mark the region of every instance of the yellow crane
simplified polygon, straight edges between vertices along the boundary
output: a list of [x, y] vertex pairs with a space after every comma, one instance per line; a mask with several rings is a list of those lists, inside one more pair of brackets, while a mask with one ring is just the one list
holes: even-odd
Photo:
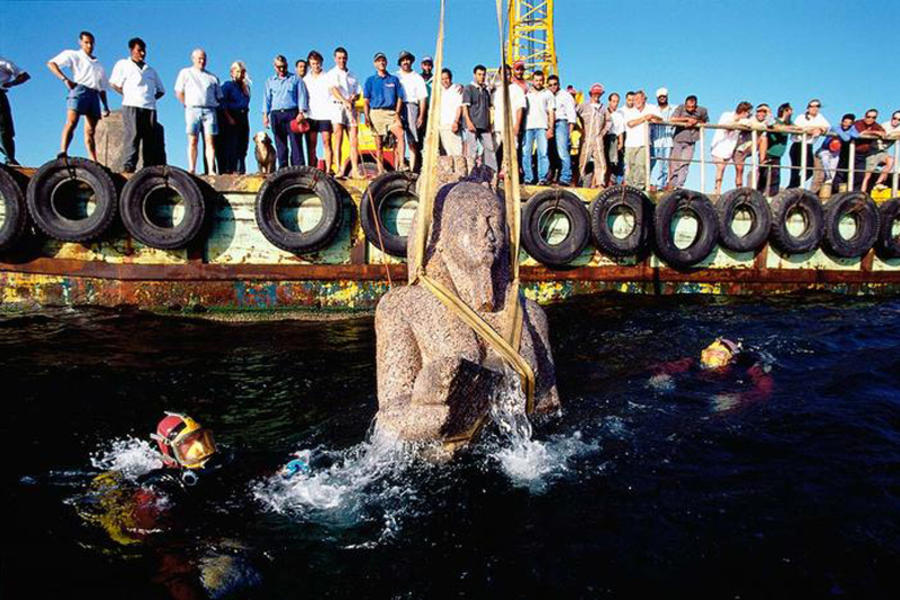
[[554, 0], [508, 0], [508, 28], [507, 61], [510, 65], [519, 60], [524, 62], [527, 74], [538, 70], [543, 71], [546, 77], [552, 74], [559, 75], [553, 27]]

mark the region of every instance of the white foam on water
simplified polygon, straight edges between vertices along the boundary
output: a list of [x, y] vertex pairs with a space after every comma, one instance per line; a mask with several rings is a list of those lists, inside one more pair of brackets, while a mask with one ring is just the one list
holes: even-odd
[[266, 509], [298, 519], [345, 527], [350, 527], [366, 523], [379, 523], [380, 529], [377, 539], [346, 547], [351, 548], [372, 547], [393, 538], [402, 526], [402, 521], [416, 512], [417, 477], [407, 472], [415, 465], [427, 466], [417, 458], [422, 447], [402, 442], [383, 433], [372, 432], [365, 441], [347, 449], [335, 451], [321, 448], [302, 449], [294, 454], [310, 456], [311, 469], [309, 473], [298, 473], [287, 480], [279, 473], [256, 483], [252, 488], [253, 495]]
[[498, 390], [491, 402], [491, 416], [499, 431], [503, 442], [488, 455], [498, 462], [503, 471], [516, 487], [527, 487], [531, 492], [540, 493], [545, 491], [549, 483], [563, 476], [569, 469], [569, 462], [574, 456], [597, 450], [598, 444], [585, 442], [580, 431], [565, 435], [554, 435], [543, 441], [533, 439], [533, 427], [526, 413], [526, 400], [517, 374], [507, 367], [503, 384]]
[[648, 388], [656, 392], [663, 393], [673, 392], [676, 386], [673, 378], [670, 374], [657, 374], [649, 378], [646, 385]]
[[91, 454], [90, 461], [92, 466], [103, 471], [119, 471], [129, 481], [136, 481], [139, 476], [164, 466], [159, 454], [150, 442], [131, 436], [103, 443], [100, 449]]

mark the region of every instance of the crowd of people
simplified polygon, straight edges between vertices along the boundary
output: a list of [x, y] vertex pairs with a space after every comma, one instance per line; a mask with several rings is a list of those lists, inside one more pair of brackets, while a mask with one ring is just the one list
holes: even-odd
[[[564, 89], [557, 75], [535, 71], [528, 79], [522, 61], [503, 68], [508, 85], [513, 132], [519, 147], [519, 175], [525, 183], [603, 187], [618, 183], [654, 190], [684, 187], [704, 125], [710, 125], [708, 111], [690, 94], [681, 105], [670, 104], [668, 88], [657, 88], [653, 105], [642, 90], [610, 94], [604, 104], [604, 85], [593, 83], [584, 101], [572, 85]], [[421, 72], [414, 71], [415, 56], [406, 50], [399, 54], [396, 73], [389, 73], [387, 55], [378, 51], [373, 58], [374, 74], [362, 81], [348, 67], [348, 52], [341, 46], [333, 51], [333, 66], [326, 71], [324, 57], [316, 50], [294, 63], [294, 73], [284, 55], [275, 56], [272, 75], [263, 82], [261, 124], [273, 134], [278, 168], [305, 164], [318, 165], [317, 147], [323, 147], [325, 170], [343, 175], [342, 147], [347, 134], [351, 175], [360, 178], [358, 101], [362, 100], [365, 122], [374, 133], [376, 172], [384, 172], [383, 145], [388, 140], [394, 147], [394, 168], [419, 170], [430, 95], [435, 75], [431, 57], [421, 59]], [[900, 133], [900, 110], [879, 125], [877, 109], [868, 109], [861, 120], [847, 113], [835, 127], [820, 113], [821, 101], [813, 99], [796, 119], [790, 104], [781, 104], [774, 115], [767, 103], [754, 106], [745, 100], [719, 118], [709, 153], [716, 167], [715, 190], [719, 194], [727, 165], [734, 167], [736, 186], [750, 185], [753, 175], [745, 177], [746, 161], [756, 153], [758, 189], [772, 195], [779, 189], [782, 157], [790, 155], [790, 188], [812, 177], [812, 192], [829, 183], [836, 188], [848, 182], [849, 171], [860, 171], [853, 181], [856, 190], [884, 184], [894, 165], [892, 146]], [[107, 88], [121, 94], [125, 138], [122, 171], [133, 172], [142, 150], [144, 165], [165, 163], [165, 151], [155, 106], [166, 91], [157, 72], [146, 63], [146, 43], [138, 37], [128, 41], [129, 57], [118, 60], [109, 76], [94, 54], [94, 35], [81, 31], [78, 50], [64, 50], [47, 63], [48, 69], [68, 87], [67, 118], [61, 134], [60, 155], [66, 154], [79, 119], [84, 116], [85, 144], [89, 158], [97, 160], [94, 133], [101, 114], [109, 114]], [[250, 136], [251, 79], [242, 60], [231, 63], [229, 80], [223, 83], [206, 68], [207, 54], [199, 47], [191, 53], [191, 66], [181, 69], [174, 84], [175, 95], [184, 106], [189, 171], [195, 170], [199, 141], [203, 139], [205, 170], [210, 173], [245, 173]], [[470, 84], [456, 84], [451, 69], [443, 69], [438, 78], [443, 91], [438, 126], [441, 150], [446, 155], [467, 156], [497, 170], [502, 161], [503, 86], [489, 80], [487, 67], [476, 64]], [[0, 57], [0, 146], [9, 163], [15, 164], [14, 129], [5, 89], [27, 82], [29, 75]], [[573, 149], [573, 135], [577, 129], [581, 142]]]

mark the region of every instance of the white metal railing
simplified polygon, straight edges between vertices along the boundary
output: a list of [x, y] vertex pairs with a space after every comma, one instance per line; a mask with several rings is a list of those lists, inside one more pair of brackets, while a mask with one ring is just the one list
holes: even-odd
[[[706, 171], [710, 161], [706, 156], [705, 131], [718, 129], [751, 132], [751, 182], [754, 189], [758, 187], [759, 166], [765, 161], [760, 160], [758, 145], [760, 132], [801, 135], [800, 167], [791, 164], [787, 165], [779, 164], [776, 169], [801, 170], [801, 187], [805, 187], [809, 172], [832, 171], [823, 167], [809, 166], [807, 157], [810, 147], [819, 138], [829, 137], [827, 133], [811, 138], [807, 130], [794, 126], [760, 127], [741, 124], [733, 125], [705, 124], [700, 123], [693, 127], [700, 132], [698, 143], [700, 158], [684, 161], [700, 165], [700, 193], [706, 193]], [[882, 139], [889, 142], [893, 141], [893, 164], [891, 176], [892, 197], [897, 197], [900, 190], [900, 133], [894, 132], [882, 138], [874, 135], [865, 133], [850, 141], [847, 163], [846, 167], [835, 166], [833, 170], [835, 175], [840, 172], [847, 174], [847, 190], [853, 190], [857, 173], [881, 174], [877, 169], [855, 169], [856, 142]], [[667, 122], [650, 123], [645, 132], [645, 189], [651, 189], [651, 127], [669, 126], [691, 129], [683, 124]], [[671, 177], [672, 158], [670, 153], [668, 160], [669, 164], [669, 177]], [[789, 149], [793, 142], [789, 138], [785, 154], [789, 156]]]

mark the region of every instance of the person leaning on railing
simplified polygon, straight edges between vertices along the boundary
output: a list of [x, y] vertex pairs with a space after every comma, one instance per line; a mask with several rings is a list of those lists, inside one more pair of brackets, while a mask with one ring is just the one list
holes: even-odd
[[[721, 194], [722, 182], [726, 167], [729, 162], [735, 165], [735, 151], [740, 135], [740, 128], [732, 128], [716, 128], [710, 150], [716, 168], [715, 183], [715, 194]], [[717, 125], [734, 127], [740, 125], [748, 125], [752, 103], [742, 100], [733, 111], [724, 111], [720, 117]]]
[[[806, 134], [806, 164], [807, 170], [803, 175], [804, 182], [813, 175], [813, 168], [820, 169], [822, 166], [813, 155], [813, 144], [817, 138], [825, 133], [831, 126], [827, 119], [820, 113], [821, 103], [817, 98], [809, 101], [806, 112], [795, 119], [793, 125], [801, 130], [801, 133], [794, 135], [792, 139], [793, 143], [790, 149], [792, 168], [789, 187], [796, 188], [801, 186], [802, 149], [804, 138], [802, 132]], [[815, 184], [810, 188], [813, 193], [819, 192]]]
[[892, 115], [890, 120], [883, 122], [881, 125], [885, 133], [881, 140], [876, 141], [876, 148], [875, 152], [867, 157], [866, 166], [867, 171], [863, 185], [866, 188], [870, 174], [874, 172], [880, 167], [882, 168], [875, 185], [878, 186], [884, 185], [894, 166], [894, 158], [891, 153], [891, 151], [896, 139], [900, 138], [900, 111], [895, 111]]
[[871, 108], [864, 113], [864, 118], [855, 122], [854, 127], [860, 134], [860, 140], [856, 142], [855, 157], [853, 168], [859, 175], [854, 177], [854, 189], [867, 191], [871, 173], [863, 173], [866, 169], [866, 165], [869, 157], [875, 155], [878, 151], [878, 141], [885, 135], [885, 129], [877, 122], [878, 110]]
[[624, 113], [626, 124], [625, 153], [626, 169], [626, 184], [645, 190], [648, 165], [647, 160], [647, 155], [649, 137], [648, 128], [650, 123], [657, 123], [662, 121], [658, 107], [647, 103], [645, 93], [641, 90], [634, 93], [634, 107], [625, 109]]
[[[768, 126], [771, 113], [770, 107], [764, 103], [757, 106], [754, 116], [749, 119], [749, 129], [739, 132], [738, 140], [734, 155], [734, 160], [736, 183], [736, 187], [743, 187], [743, 177], [746, 160], [756, 152], [756, 156], [765, 156], [768, 148], [768, 139], [766, 130]], [[753, 130], [756, 130], [756, 148], [753, 144]], [[752, 186], [750, 181], [747, 186]]]
[[778, 107], [777, 116], [769, 129], [767, 150], [760, 162], [757, 180], [757, 189], [769, 196], [774, 196], [778, 193], [780, 186], [780, 167], [781, 159], [787, 149], [787, 143], [791, 126], [791, 118], [793, 110], [789, 103], [783, 103]]
[[855, 119], [854, 113], [843, 114], [839, 127], [830, 127], [821, 146], [816, 152], [816, 157], [820, 160], [823, 167], [822, 171], [816, 171], [813, 181], [813, 187], [820, 188], [823, 183], [831, 183], [833, 193], [839, 191], [839, 186], [847, 181], [847, 172], [849, 161], [849, 153], [850, 145], [860, 134], [853, 126]]
[[694, 95], [689, 95], [683, 104], [675, 108], [669, 121], [677, 125], [674, 131], [669, 178], [666, 184], [666, 188], [679, 188], [683, 187], [687, 178], [691, 160], [693, 159], [695, 146], [701, 135], [701, 131], [698, 126], [709, 122], [707, 109], [698, 105], [698, 98]]

